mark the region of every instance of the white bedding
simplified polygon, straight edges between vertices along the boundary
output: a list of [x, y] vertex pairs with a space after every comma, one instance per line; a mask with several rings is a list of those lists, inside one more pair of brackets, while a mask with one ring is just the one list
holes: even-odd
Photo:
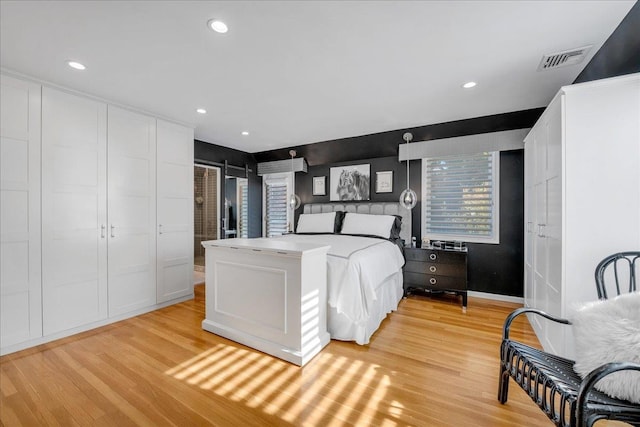
[[[372, 238], [330, 234], [312, 235], [297, 235], [291, 234], [277, 238], [299, 241], [318, 243], [331, 246], [327, 256], [328, 270], [327, 268], [328, 304], [334, 310], [329, 310], [328, 328], [332, 338], [344, 340], [353, 340], [360, 344], [367, 344], [372, 332], [370, 324], [379, 324], [389, 311], [395, 310], [402, 295], [401, 269], [404, 264], [404, 259], [398, 247], [389, 241]], [[337, 333], [337, 329], [343, 331], [348, 329], [361, 332], [346, 337], [343, 333]], [[381, 289], [380, 284], [388, 282], [393, 289]], [[345, 328], [345, 320], [352, 324], [352, 328]], [[340, 316], [331, 316], [334, 311]]]

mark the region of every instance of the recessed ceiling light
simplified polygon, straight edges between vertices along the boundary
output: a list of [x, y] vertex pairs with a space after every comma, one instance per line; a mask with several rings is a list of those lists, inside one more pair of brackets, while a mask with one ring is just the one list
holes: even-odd
[[85, 70], [86, 68], [86, 66], [78, 62], [74, 61], [67, 61], [68, 66], [77, 70]]
[[471, 81], [469, 82], [468, 82], [464, 84], [463, 83], [463, 88], [467, 89], [476, 86], [476, 82]]
[[247, 131], [243, 131], [240, 133], [244, 136], [248, 136], [249, 134], [249, 132]]
[[207, 111], [206, 110], [202, 108], [198, 108], [197, 110], [196, 108], [196, 112], [200, 114], [206, 114]]
[[223, 22], [219, 20], [213, 19], [212, 19], [208, 21], [207, 25], [213, 30], [219, 33], [225, 33], [229, 30], [228, 29], [227, 25]]

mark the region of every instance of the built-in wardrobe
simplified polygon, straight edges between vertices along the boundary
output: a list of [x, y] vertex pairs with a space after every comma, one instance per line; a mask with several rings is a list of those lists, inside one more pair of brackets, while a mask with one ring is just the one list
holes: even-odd
[[[596, 266], [605, 256], [615, 253], [640, 249], [640, 73], [564, 87], [558, 93], [525, 139], [525, 304], [563, 318], [571, 318], [573, 311], [585, 302], [597, 300], [594, 274]], [[533, 316], [530, 321], [545, 351], [574, 358], [571, 327]]]
[[193, 293], [193, 129], [85, 96], [2, 74], [1, 145], [1, 282], [0, 343], [3, 354], [102, 325], [192, 297]]

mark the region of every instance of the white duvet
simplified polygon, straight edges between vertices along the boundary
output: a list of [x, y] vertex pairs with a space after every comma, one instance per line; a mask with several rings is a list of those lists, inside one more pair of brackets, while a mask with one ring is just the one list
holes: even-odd
[[328, 301], [329, 305], [358, 325], [366, 324], [370, 314], [369, 310], [377, 299], [376, 290], [383, 281], [400, 270], [404, 264], [404, 259], [399, 248], [391, 242], [381, 239], [330, 234], [312, 235], [300, 235], [290, 234], [278, 238], [302, 242], [309, 242], [330, 245], [327, 257], [328, 269]]

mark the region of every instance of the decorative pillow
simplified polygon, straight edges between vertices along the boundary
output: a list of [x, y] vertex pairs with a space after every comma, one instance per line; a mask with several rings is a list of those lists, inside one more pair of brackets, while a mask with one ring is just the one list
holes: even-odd
[[395, 219], [394, 223], [391, 230], [391, 234], [390, 238], [395, 240], [400, 238], [401, 227], [402, 223], [402, 217], [398, 215], [394, 215]]
[[342, 211], [336, 211], [334, 232], [336, 233], [340, 233], [346, 212]]
[[341, 234], [369, 235], [381, 237], [387, 239], [391, 238], [391, 233], [392, 227], [396, 221], [396, 217], [391, 215], [374, 215], [368, 214], [346, 213], [341, 230]]
[[[613, 362], [629, 362], [640, 363], [640, 291], [628, 294], [624, 294], [613, 299], [597, 301], [585, 305], [577, 311], [572, 321], [576, 346], [576, 362], [573, 369], [583, 378], [594, 369], [606, 363]], [[607, 376], [595, 384], [595, 388], [613, 397], [626, 400], [640, 404], [640, 372], [627, 370], [614, 373]]]
[[296, 232], [299, 233], [334, 233], [336, 221], [336, 212], [329, 212], [331, 213], [307, 214], [301, 214], [298, 221]]

